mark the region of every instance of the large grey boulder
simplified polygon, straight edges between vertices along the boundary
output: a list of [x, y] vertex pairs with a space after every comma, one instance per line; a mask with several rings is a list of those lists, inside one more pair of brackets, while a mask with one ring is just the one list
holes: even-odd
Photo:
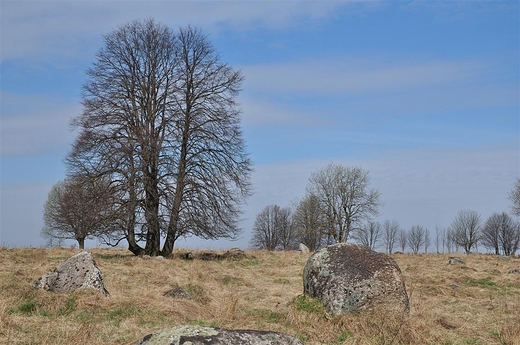
[[34, 286], [49, 291], [59, 293], [69, 293], [79, 289], [85, 288], [96, 289], [108, 297], [109, 293], [105, 288], [101, 273], [95, 261], [90, 253], [86, 251], [82, 251], [60, 264], [51, 272], [42, 276], [34, 282]]
[[254, 345], [303, 345], [297, 338], [285, 334], [265, 331], [245, 330], [228, 330], [209, 327], [193, 326], [182, 325], [160, 331], [146, 336], [136, 344], [139, 345], [200, 345], [204, 344], [219, 345], [239, 345], [243, 344]]
[[345, 313], [356, 313], [366, 309], [373, 310], [384, 310], [400, 312], [409, 312], [409, 302], [400, 268], [392, 258], [385, 254], [375, 252], [361, 245], [341, 243], [323, 248], [312, 255], [307, 262], [303, 272], [304, 293], [314, 298], [321, 300], [327, 309], [334, 315]]

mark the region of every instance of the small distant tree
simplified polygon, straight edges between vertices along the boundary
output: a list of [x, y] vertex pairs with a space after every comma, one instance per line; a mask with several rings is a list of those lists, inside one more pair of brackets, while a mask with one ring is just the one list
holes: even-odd
[[370, 220], [372, 216], [378, 215], [378, 208], [380, 205], [380, 193], [375, 189], [369, 189], [370, 180], [368, 171], [358, 167], [349, 167], [333, 164], [329, 164], [328, 166], [312, 174], [310, 178], [308, 192], [319, 198], [321, 212], [326, 217], [327, 233], [337, 243], [346, 242], [354, 229], [360, 227], [364, 221]]
[[509, 198], [512, 203], [512, 213], [517, 216], [520, 216], [520, 178], [518, 178], [515, 185], [513, 189], [509, 194]]
[[92, 239], [105, 233], [110, 233], [117, 225], [116, 219], [111, 200], [112, 196], [107, 183], [103, 180], [97, 180], [78, 175], [66, 179], [53, 186], [44, 205], [44, 226], [41, 231], [41, 236], [47, 239], [48, 243], [59, 243], [68, 239], [76, 240], [80, 249], [84, 249], [85, 239]]
[[435, 229], [435, 240], [436, 252], [439, 253], [441, 252], [440, 249], [442, 246], [442, 253], [444, 253], [445, 247], [445, 230], [442, 228], [438, 226], [436, 226]]
[[284, 250], [295, 249], [297, 245], [297, 240], [292, 221], [292, 216], [290, 207], [284, 207], [279, 209], [277, 224], [279, 244], [278, 247], [279, 249]]
[[502, 213], [494, 213], [487, 219], [481, 233], [481, 242], [485, 247], [494, 251], [497, 256], [501, 252], [505, 255], [514, 255], [520, 244], [520, 225], [512, 219], [513, 218], [504, 212]]
[[292, 234], [288, 233], [291, 231], [291, 225], [289, 219], [290, 213], [290, 209], [281, 207], [277, 205], [268, 205], [257, 215], [253, 229], [253, 235], [250, 241], [250, 246], [255, 249], [265, 249], [271, 251], [278, 249], [286, 249], [290, 246]]
[[401, 229], [399, 235], [399, 244], [402, 252], [404, 253], [407, 245], [408, 243], [408, 235], [406, 231], [407, 230]]
[[320, 209], [319, 199], [313, 194], [307, 194], [297, 205], [293, 217], [293, 222], [294, 230], [299, 241], [307, 246], [311, 252], [320, 248], [324, 241], [324, 231], [325, 221]]
[[430, 233], [428, 229], [426, 227], [424, 230], [424, 252], [427, 253], [428, 253], [428, 249], [431, 243]]
[[422, 246], [425, 245], [426, 241], [426, 229], [420, 226], [416, 225], [412, 226], [408, 234], [408, 244], [414, 254], [417, 254]]
[[466, 253], [470, 253], [472, 249], [476, 247], [480, 236], [481, 226], [481, 220], [480, 216], [477, 212], [468, 210], [463, 210], [458, 213], [456, 218], [451, 225], [451, 234], [453, 242], [464, 249]]
[[399, 224], [397, 220], [386, 220], [383, 224], [383, 230], [382, 241], [385, 247], [385, 253], [392, 254], [394, 247], [396, 243], [399, 232]]
[[364, 246], [369, 248], [373, 251], [377, 247], [380, 241], [382, 233], [382, 228], [380, 223], [373, 221], [369, 221], [363, 228], [355, 229], [352, 238]]

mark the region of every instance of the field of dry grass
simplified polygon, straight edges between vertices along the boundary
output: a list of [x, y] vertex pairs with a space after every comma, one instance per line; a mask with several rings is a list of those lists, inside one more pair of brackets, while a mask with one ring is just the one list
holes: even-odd
[[[234, 329], [256, 329], [278, 331], [297, 336], [306, 344], [520, 344], [520, 274], [507, 274], [510, 268], [520, 268], [520, 258], [512, 258], [509, 262], [492, 255], [472, 255], [463, 258], [465, 265], [448, 265], [448, 255], [393, 255], [405, 277], [411, 307], [409, 316], [369, 314], [334, 317], [329, 316], [320, 304], [302, 296], [302, 271], [308, 256], [293, 252], [248, 252], [249, 258], [238, 261], [225, 260], [211, 261], [174, 259], [161, 261], [136, 257], [127, 251], [119, 249], [90, 249], [102, 272], [110, 298], [92, 291], [80, 291], [67, 295], [55, 294], [32, 288], [33, 281], [79, 251], [70, 249], [0, 249], [0, 344], [131, 344], [153, 331], [179, 324], [195, 324]], [[191, 293], [192, 300], [176, 299], [162, 295], [178, 285]]]

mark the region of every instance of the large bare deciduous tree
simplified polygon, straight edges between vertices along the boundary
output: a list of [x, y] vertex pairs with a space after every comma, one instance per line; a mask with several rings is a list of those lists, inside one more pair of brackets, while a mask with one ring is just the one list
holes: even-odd
[[514, 255], [520, 245], [520, 227], [519, 223], [514, 221], [507, 213], [503, 212], [504, 213], [494, 213], [487, 219], [482, 229], [480, 241], [486, 248], [491, 249], [498, 255], [502, 252], [505, 255]]
[[473, 248], [476, 248], [480, 237], [481, 225], [481, 220], [480, 216], [476, 211], [466, 210], [461, 210], [451, 225], [449, 231], [451, 239], [454, 244], [463, 248], [466, 253], [470, 253]]
[[80, 249], [84, 249], [85, 239], [91, 239], [95, 237], [102, 237], [106, 234], [111, 232], [118, 227], [117, 220], [113, 211], [112, 195], [103, 180], [94, 180], [80, 176], [73, 176], [57, 183], [53, 186], [44, 205], [44, 226], [41, 231], [41, 235], [50, 241], [54, 239], [61, 240], [71, 239], [77, 241]]
[[347, 167], [331, 163], [326, 167], [312, 174], [310, 180], [309, 193], [316, 195], [319, 199], [321, 211], [326, 218], [327, 226], [327, 234], [333, 238], [336, 243], [347, 242], [352, 231], [357, 228], [361, 227], [363, 221], [367, 221], [378, 214], [378, 208], [380, 205], [380, 193], [375, 189], [369, 189], [370, 180], [368, 171], [358, 167]]
[[221, 62], [206, 36], [193, 27], [180, 28], [177, 33], [152, 19], [125, 24], [104, 37], [105, 45], [98, 53], [96, 62], [87, 72], [88, 78], [84, 86], [83, 113], [73, 121], [80, 133], [67, 160], [71, 173], [80, 172], [94, 178], [108, 179], [115, 194], [124, 227], [121, 234], [128, 242], [130, 251], [137, 255], [144, 254], [170, 256], [178, 237], [193, 235], [208, 239], [235, 238], [239, 231], [237, 224], [241, 201], [250, 194], [250, 161], [245, 149], [240, 126], [240, 112], [235, 101], [243, 79], [242, 74]]

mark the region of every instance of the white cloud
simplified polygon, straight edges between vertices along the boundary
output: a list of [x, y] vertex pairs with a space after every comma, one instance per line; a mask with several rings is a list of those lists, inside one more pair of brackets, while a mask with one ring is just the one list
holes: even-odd
[[246, 86], [260, 90], [271, 90], [271, 92], [287, 92], [311, 95], [331, 95], [356, 94], [383, 92], [394, 92], [426, 87], [444, 86], [454, 82], [459, 83], [466, 83], [483, 75], [486, 67], [483, 62], [462, 60], [461, 61], [435, 60], [430, 61], [404, 60], [397, 57], [389, 57], [385, 59], [375, 58], [365, 58], [336, 57], [317, 61], [292, 62], [242, 67], [246, 76]]
[[246, 30], [260, 28], [272, 28], [279, 29], [323, 19], [331, 15], [340, 7], [344, 5], [345, 1], [327, 1], [323, 2], [305, 1], [261, 2], [221, 1], [42, 1], [3, 1], [1, 13], [1, 35], [2, 47], [1, 60], [28, 58], [49, 59], [57, 57], [81, 56], [86, 53], [93, 54], [88, 45], [119, 25], [135, 19], [152, 18], [174, 27], [192, 24], [214, 32], [225, 26], [236, 30]]

